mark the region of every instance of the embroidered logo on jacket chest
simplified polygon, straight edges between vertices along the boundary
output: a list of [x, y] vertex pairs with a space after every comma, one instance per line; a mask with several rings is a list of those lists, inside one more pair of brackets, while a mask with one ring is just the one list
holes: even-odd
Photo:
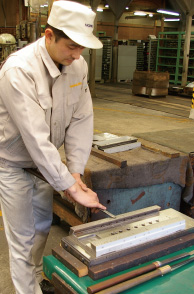
[[69, 88], [73, 88], [81, 85], [83, 84], [80, 82], [77, 83], [69, 86], [71, 87]]

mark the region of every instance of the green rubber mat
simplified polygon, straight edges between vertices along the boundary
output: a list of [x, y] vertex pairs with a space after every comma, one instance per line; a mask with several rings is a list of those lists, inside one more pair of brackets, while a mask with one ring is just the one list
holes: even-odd
[[[129, 290], [119, 293], [126, 294], [163, 294], [194, 294], [194, 261], [191, 263], [163, 276], [158, 277], [150, 281], [144, 283]], [[55, 272], [67, 283], [76, 291], [80, 294], [87, 294], [87, 287], [107, 279], [132, 270], [141, 267], [142, 265], [129, 270], [126, 270], [117, 274], [112, 275], [108, 277], [97, 281], [93, 281], [90, 277], [87, 276], [80, 278], [73, 273], [53, 256], [51, 255], [43, 258], [43, 269], [46, 276], [50, 279], [52, 278], [52, 273]], [[184, 252], [188, 252], [194, 250], [194, 246], [185, 249], [169, 255], [159, 259], [161, 261], [164, 259], [171, 257]], [[151, 263], [150, 262], [144, 265]]]

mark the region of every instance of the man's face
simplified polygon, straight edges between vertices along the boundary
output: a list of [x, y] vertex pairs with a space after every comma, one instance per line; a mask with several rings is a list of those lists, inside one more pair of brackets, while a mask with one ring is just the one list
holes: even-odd
[[46, 42], [46, 47], [49, 54], [57, 66], [60, 64], [68, 66], [69, 65], [76, 59], [79, 59], [84, 47], [81, 46], [77, 44], [70, 39], [60, 38], [56, 43], [55, 38], [55, 37], [52, 31], [51, 30], [50, 34], [46, 34], [46, 30], [45, 32]]

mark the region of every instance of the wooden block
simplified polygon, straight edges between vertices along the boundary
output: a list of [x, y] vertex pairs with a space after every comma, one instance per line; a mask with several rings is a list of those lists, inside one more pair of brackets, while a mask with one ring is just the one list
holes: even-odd
[[127, 166], [127, 161], [125, 160], [119, 160], [117, 156], [111, 155], [95, 148], [92, 148], [91, 153], [91, 155], [95, 156], [102, 159], [106, 161], [114, 164], [120, 167], [121, 168], [123, 168]]
[[58, 246], [53, 249], [52, 248], [52, 252], [53, 256], [66, 266], [68, 268], [79, 277], [82, 277], [88, 275], [88, 267], [83, 263], [71, 254], [64, 249], [63, 247], [59, 246]]
[[156, 143], [152, 142], [139, 138], [138, 140], [142, 143], [141, 144], [142, 148], [158, 153], [160, 153], [165, 156], [171, 158], [176, 158], [180, 156], [180, 153], [177, 151], [165, 146], [160, 145]]
[[172, 253], [190, 246], [194, 245], [194, 233], [190, 233], [190, 234], [176, 238], [172, 240], [156, 245], [152, 246], [152, 244], [144, 250], [134, 252], [125, 256], [121, 257], [93, 266], [89, 267], [89, 271], [88, 274], [93, 280], [97, 280], [119, 272], [133, 267], [155, 259], [157, 259], [168, 254]]
[[55, 199], [54, 198], [53, 205], [53, 213], [54, 213], [62, 219], [66, 221], [70, 226], [76, 226], [82, 224], [84, 224], [83, 223], [79, 217], [75, 214], [76, 213], [64, 205], [60, 202]]
[[55, 288], [55, 294], [78, 294], [74, 289], [61, 278], [58, 274], [54, 273], [52, 275], [52, 282]]

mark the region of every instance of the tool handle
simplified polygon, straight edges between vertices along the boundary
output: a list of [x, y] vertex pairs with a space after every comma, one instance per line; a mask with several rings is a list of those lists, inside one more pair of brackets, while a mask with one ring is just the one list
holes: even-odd
[[[45, 179], [45, 178], [37, 169], [31, 168], [24, 168], [25, 171], [33, 175], [47, 183], [49, 182]], [[62, 198], [66, 198], [63, 191], [58, 191], [58, 192], [61, 196]]]
[[156, 277], [161, 276], [171, 271], [171, 267], [168, 265], [161, 268], [159, 268], [153, 271], [143, 275], [137, 277], [133, 279], [129, 280], [126, 281], [98, 292], [95, 294], [117, 294], [141, 284], [152, 279]]
[[87, 290], [89, 294], [93, 294], [97, 292], [115, 285], [117, 285], [117, 284], [133, 278], [141, 275], [154, 270], [158, 267], [157, 264], [153, 263], [148, 265], [140, 268], [115, 277], [99, 283], [97, 284], [92, 285], [87, 288]]
[[28, 172], [33, 175], [44, 181], [48, 183], [48, 182], [45, 178], [37, 169], [33, 168], [24, 168], [25, 171]]

